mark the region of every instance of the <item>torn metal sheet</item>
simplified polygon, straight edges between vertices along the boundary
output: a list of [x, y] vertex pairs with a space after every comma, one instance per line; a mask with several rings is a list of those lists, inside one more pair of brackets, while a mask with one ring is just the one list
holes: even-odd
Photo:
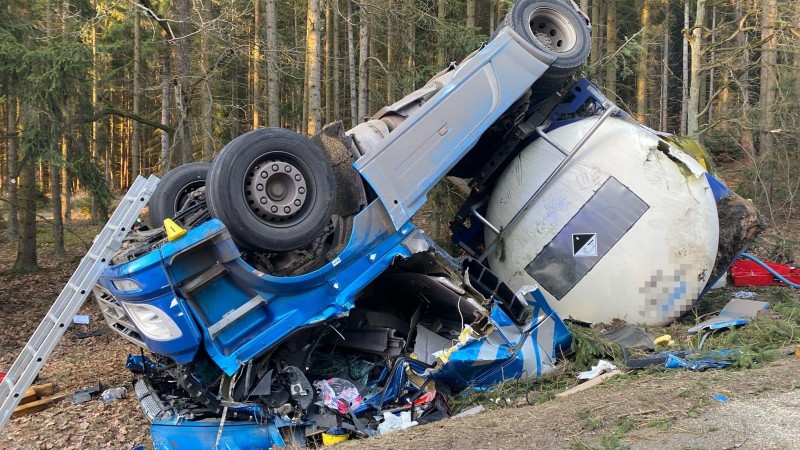
[[720, 312], [718, 316], [700, 323], [688, 329], [688, 334], [692, 335], [704, 330], [714, 331], [715, 330], [734, 327], [748, 324], [756, 317], [757, 313], [767, 309], [770, 303], [766, 302], [735, 298], [730, 301]]

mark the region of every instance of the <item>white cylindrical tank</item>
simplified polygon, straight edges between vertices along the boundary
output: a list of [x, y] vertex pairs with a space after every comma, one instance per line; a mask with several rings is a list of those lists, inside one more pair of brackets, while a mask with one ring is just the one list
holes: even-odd
[[[669, 323], [691, 307], [706, 284], [715, 262], [719, 233], [715, 201], [702, 167], [684, 153], [669, 147], [647, 129], [620, 119], [608, 118], [561, 172], [540, 193], [530, 208], [506, 234], [488, 259], [491, 269], [516, 289], [524, 285], [538, 284], [553, 308], [564, 319], [571, 318], [588, 322], [609, 322], [616, 317], [632, 323], [660, 325]], [[502, 230], [566, 156], [542, 139], [537, 139], [521, 152], [503, 173], [492, 194], [487, 213], [490, 222]], [[555, 129], [547, 134], [569, 152], [598, 119], [590, 118]], [[487, 229], [484, 240], [488, 243], [495, 239], [495, 234]]]

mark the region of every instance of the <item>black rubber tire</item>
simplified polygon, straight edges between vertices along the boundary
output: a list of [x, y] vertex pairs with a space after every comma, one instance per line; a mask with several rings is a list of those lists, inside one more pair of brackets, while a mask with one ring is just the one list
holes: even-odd
[[556, 58], [542, 77], [534, 84], [533, 97], [539, 99], [547, 97], [557, 90], [563, 83], [570, 79], [572, 75], [588, 57], [591, 51], [590, 27], [585, 18], [572, 4], [561, 0], [519, 0], [514, 4], [496, 30], [495, 35], [505, 27], [510, 27], [532, 45]]
[[205, 185], [207, 175], [211, 167], [209, 163], [195, 162], [178, 166], [163, 176], [149, 201], [149, 217], [153, 227], [161, 227], [165, 218], [173, 218], [185, 202], [189, 193]]
[[206, 196], [210, 214], [224, 223], [237, 243], [252, 250], [263, 252], [283, 252], [303, 247], [316, 239], [329, 222], [334, 206], [336, 182], [330, 161], [326, 154], [310, 140], [290, 130], [279, 128], [261, 128], [242, 135], [229, 142], [214, 159], [207, 181]]

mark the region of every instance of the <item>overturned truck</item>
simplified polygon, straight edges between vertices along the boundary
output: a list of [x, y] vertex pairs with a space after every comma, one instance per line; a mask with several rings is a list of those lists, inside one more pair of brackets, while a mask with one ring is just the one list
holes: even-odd
[[[154, 229], [131, 232], [93, 290], [109, 324], [121, 335], [151, 353], [130, 356], [128, 367], [141, 374], [134, 392], [151, 422], [155, 448], [259, 448], [313, 442], [335, 429], [366, 437], [388, 429], [382, 414], [410, 413], [405, 417], [420, 424], [450, 416], [449, 395], [468, 389], [487, 388], [506, 379], [542, 376], [569, 348], [571, 337], [561, 317], [594, 322], [618, 317], [635, 322], [666, 323], [684, 312], [732, 259], [731, 250], [718, 255], [719, 225], [717, 202], [736, 197], [698, 162], [658, 134], [634, 122], [587, 81], [571, 77], [589, 53], [589, 22], [571, 1], [518, 1], [489, 43], [421, 88], [348, 131], [334, 122], [311, 140], [285, 129], [261, 128], [233, 139], [211, 162], [180, 166], [164, 177], [149, 204]], [[411, 222], [435, 184], [447, 176], [462, 178], [471, 194], [450, 225], [461, 257], [449, 255]], [[738, 252], [747, 236], [740, 232], [728, 246]], [[753, 212], [745, 207], [739, 219]]]

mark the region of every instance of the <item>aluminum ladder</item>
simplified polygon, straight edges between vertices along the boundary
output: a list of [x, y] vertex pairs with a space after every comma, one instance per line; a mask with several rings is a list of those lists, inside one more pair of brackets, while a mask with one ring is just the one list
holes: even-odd
[[92, 245], [36, 330], [0, 384], [0, 430], [4, 426], [65, 332], [115, 252], [119, 250], [123, 239], [132, 226], [155, 189], [159, 181], [158, 176], [152, 175], [148, 179], [138, 176], [103, 229], [95, 238]]

